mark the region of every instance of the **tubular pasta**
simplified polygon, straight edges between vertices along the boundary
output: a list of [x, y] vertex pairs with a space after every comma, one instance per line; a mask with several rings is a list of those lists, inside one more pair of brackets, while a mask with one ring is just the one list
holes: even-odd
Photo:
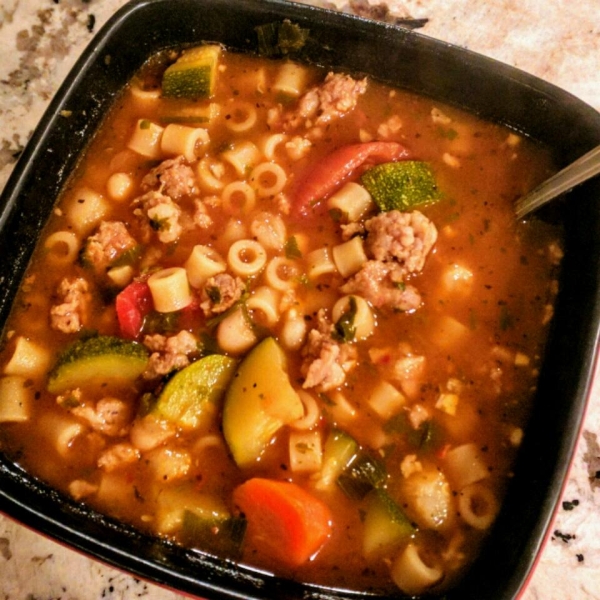
[[254, 189], [247, 183], [240, 181], [230, 183], [223, 189], [222, 196], [223, 210], [231, 215], [245, 215], [252, 211], [255, 205], [256, 198]]
[[222, 179], [225, 173], [225, 169], [224, 164], [208, 157], [204, 157], [198, 163], [196, 169], [197, 180], [201, 187], [211, 192], [219, 191], [223, 188], [225, 184]]
[[254, 291], [246, 303], [247, 308], [251, 312], [253, 321], [267, 327], [272, 327], [278, 323], [280, 315], [278, 307], [279, 301], [279, 296], [276, 291], [266, 286], [261, 286]]
[[161, 96], [161, 91], [159, 88], [155, 89], [147, 90], [142, 89], [136, 82], [130, 88], [130, 94], [135, 103], [136, 106], [140, 111], [145, 112], [152, 109], [160, 102]]
[[280, 342], [286, 349], [293, 350], [298, 350], [302, 345], [306, 336], [307, 330], [307, 325], [302, 315], [295, 309], [292, 308], [285, 313], [283, 325], [280, 332]]
[[145, 157], [153, 159], [157, 159], [161, 157], [161, 149], [160, 145], [163, 132], [162, 127], [145, 119], [138, 120], [128, 143], [128, 148]]
[[348, 182], [338, 191], [328, 199], [328, 207], [331, 209], [338, 209], [344, 216], [346, 221], [351, 222], [355, 222], [362, 218], [370, 209], [375, 206], [368, 191], [361, 185], [355, 182]]
[[407, 594], [411, 595], [415, 595], [423, 592], [441, 579], [443, 575], [443, 571], [439, 568], [429, 566], [423, 561], [415, 544], [410, 543], [395, 560], [391, 567], [391, 575], [393, 580], [400, 589]]
[[285, 291], [296, 288], [300, 274], [300, 269], [297, 263], [282, 256], [278, 256], [271, 259], [266, 269], [265, 276], [266, 282], [272, 287], [280, 291]]
[[237, 275], [241, 277], [249, 277], [257, 274], [264, 268], [267, 258], [266, 252], [260, 243], [253, 240], [245, 239], [236, 241], [232, 244], [228, 253], [227, 261], [232, 271]]
[[0, 378], [0, 422], [23, 422], [29, 420], [31, 412], [31, 404], [33, 400], [34, 388], [27, 384], [27, 378], [15, 375], [11, 375]]
[[349, 277], [357, 272], [368, 259], [364, 250], [363, 239], [357, 236], [344, 243], [337, 245], [332, 248], [332, 252], [333, 260], [340, 274], [345, 278]]
[[291, 423], [290, 427], [295, 430], [303, 431], [311, 429], [317, 425], [321, 415], [319, 406], [315, 398], [311, 394], [304, 390], [299, 390], [298, 393], [304, 407], [304, 415], [299, 419]]
[[195, 288], [199, 288], [204, 284], [206, 280], [213, 276], [226, 270], [226, 262], [217, 251], [208, 246], [202, 245], [195, 245], [185, 264], [188, 280], [191, 286]]
[[13, 354], [3, 370], [4, 374], [27, 377], [41, 377], [45, 375], [50, 363], [50, 353], [48, 349], [37, 344], [22, 336], [16, 338]]
[[189, 163], [193, 163], [198, 159], [199, 149], [210, 141], [208, 132], [203, 128], [198, 128], [177, 124], [169, 124], [164, 130], [161, 139], [160, 147], [163, 154], [177, 156], [182, 154]]
[[192, 297], [187, 277], [187, 273], [185, 269], [181, 267], [172, 267], [158, 271], [149, 277], [147, 282], [152, 296], [154, 307], [157, 311], [163, 313], [176, 311], [184, 308], [191, 303]]
[[106, 188], [107, 193], [110, 198], [118, 202], [121, 202], [128, 199], [131, 195], [134, 185], [134, 180], [129, 174], [122, 172], [118, 172], [112, 174], [107, 181]]
[[282, 167], [275, 163], [271, 162], [263, 162], [254, 167], [250, 176], [250, 182], [256, 191], [257, 195], [262, 198], [274, 196], [283, 190], [287, 182], [287, 176]]
[[303, 66], [293, 62], [285, 62], [280, 66], [277, 76], [273, 85], [273, 89], [278, 93], [288, 97], [297, 98], [302, 94], [306, 86], [307, 72]]
[[246, 132], [253, 128], [257, 121], [257, 111], [254, 105], [248, 102], [239, 101], [235, 101], [226, 109], [225, 124], [230, 131], [238, 133]]
[[217, 340], [220, 348], [225, 352], [235, 355], [242, 354], [256, 344], [257, 338], [247, 316], [243, 312], [242, 308], [237, 308], [221, 321], [217, 330]]
[[65, 265], [72, 262], [77, 258], [80, 246], [78, 237], [72, 232], [62, 230], [49, 235], [44, 244], [44, 248], [47, 250], [46, 259], [54, 265]]
[[399, 412], [406, 403], [406, 398], [397, 388], [387, 381], [380, 381], [371, 391], [367, 401], [372, 410], [383, 419], [386, 420]]
[[132, 281], [134, 273], [132, 265], [124, 265], [111, 268], [107, 273], [108, 278], [110, 279], [113, 284], [120, 288], [123, 288]]
[[286, 239], [286, 234], [287, 230], [283, 219], [278, 215], [267, 212], [260, 212], [253, 220], [250, 226], [250, 231], [253, 237], [266, 248], [279, 251], [284, 247]]
[[349, 295], [341, 298], [337, 301], [332, 310], [332, 318], [334, 322], [337, 322], [345, 312], [349, 310], [351, 298], [353, 297], [356, 305], [356, 313], [354, 317], [355, 338], [358, 340], [363, 340], [370, 336], [373, 332], [375, 327], [375, 320], [373, 314], [369, 305], [365, 299], [359, 296]]
[[485, 478], [489, 477], [489, 472], [478, 447], [475, 443], [466, 443], [451, 449], [447, 452], [445, 461], [447, 474], [456, 488], [461, 489], [469, 485]]
[[261, 147], [262, 152], [266, 159], [271, 161], [276, 159], [276, 152], [278, 147], [283, 144], [287, 141], [287, 136], [282, 133], [275, 133], [277, 134], [272, 134], [264, 138], [262, 142]]
[[329, 256], [329, 248], [324, 247], [312, 251], [307, 255], [308, 271], [308, 277], [311, 279], [316, 279], [325, 274], [329, 274], [337, 272], [336, 266]]
[[253, 167], [262, 159], [261, 153], [255, 144], [249, 141], [242, 141], [236, 143], [229, 149], [221, 153], [221, 158], [233, 167], [240, 178], [245, 178]]
[[61, 414], [49, 413], [41, 416], [40, 423], [40, 430], [44, 432], [44, 436], [48, 439], [62, 458], [68, 458], [72, 451], [75, 440], [84, 434], [88, 430], [68, 413]]
[[323, 456], [321, 439], [319, 431], [292, 431], [289, 436], [289, 451], [290, 467], [293, 473], [313, 473], [320, 470]]
[[87, 188], [84, 188], [77, 191], [73, 194], [72, 199], [65, 208], [66, 216], [69, 223], [78, 235], [84, 236], [90, 233], [109, 212], [110, 208], [109, 204], [101, 194]]
[[477, 529], [482, 530], [489, 528], [493, 522], [499, 510], [499, 503], [495, 495], [488, 486], [478, 482], [467, 486], [459, 491], [458, 498], [458, 511], [463, 520], [469, 525]]

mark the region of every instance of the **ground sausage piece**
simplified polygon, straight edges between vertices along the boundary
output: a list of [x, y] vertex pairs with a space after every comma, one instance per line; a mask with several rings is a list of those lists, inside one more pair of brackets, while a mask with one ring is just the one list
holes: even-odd
[[340, 288], [344, 294], [356, 294], [361, 296], [375, 307], [380, 308], [386, 307], [405, 312], [416, 310], [421, 304], [421, 296], [414, 286], [403, 282], [403, 272], [398, 266], [390, 262], [370, 260], [351, 278]]
[[428, 218], [418, 211], [404, 213], [397, 210], [393, 210], [388, 212], [384, 212], [366, 221], [365, 226], [368, 234], [366, 238], [366, 247], [375, 260], [382, 261], [394, 261], [401, 266], [405, 274], [417, 273], [422, 270], [426, 258], [437, 238], [437, 231], [435, 226]]
[[159, 334], [147, 335], [142, 343], [152, 351], [146, 370], [142, 376], [146, 379], [156, 379], [173, 371], [182, 369], [190, 364], [190, 356], [198, 351], [198, 343], [196, 337], [186, 330], [182, 330], [176, 335], [168, 337]]
[[98, 460], [98, 467], [108, 472], [114, 471], [122, 466], [135, 463], [140, 459], [140, 453], [134, 446], [128, 443], [120, 443], [112, 446], [102, 453]]
[[137, 242], [129, 233], [124, 223], [117, 221], [103, 221], [100, 225], [96, 233], [88, 238], [85, 247], [85, 260], [92, 264], [97, 273], [105, 272], [114, 262], [119, 257], [136, 246]]
[[333, 326], [326, 317], [322, 308], [317, 315], [318, 324], [317, 328], [311, 330], [308, 335], [307, 343], [302, 350], [303, 362], [301, 368], [302, 374], [305, 378], [303, 389], [315, 388], [319, 391], [327, 391], [338, 387], [344, 383], [348, 372], [352, 369], [356, 362], [356, 351], [354, 347], [347, 344], [337, 342], [332, 337]]
[[180, 222], [180, 217], [182, 212], [179, 206], [168, 196], [156, 191], [151, 191], [134, 200], [134, 204], [140, 206], [133, 211], [138, 216], [146, 219], [151, 230], [155, 231], [160, 242], [165, 243], [170, 243], [176, 241], [182, 233], [183, 228]]
[[196, 180], [194, 172], [182, 155], [175, 158], [166, 160], [152, 170], [142, 179], [141, 188], [144, 192], [156, 190], [176, 200], [185, 196], [192, 196], [198, 193]]
[[226, 273], [220, 273], [207, 280], [202, 291], [200, 306], [207, 316], [223, 313], [231, 307], [240, 299], [245, 287], [243, 281], [239, 278]]
[[131, 406], [127, 403], [119, 399], [110, 397], [106, 397], [98, 401], [95, 408], [88, 406], [80, 406], [72, 408], [71, 412], [75, 415], [85, 420], [90, 426], [94, 430], [111, 437], [119, 437], [126, 434], [133, 416], [133, 412]]
[[56, 330], [65, 333], [73, 333], [79, 331], [83, 326], [89, 311], [89, 306], [91, 299], [88, 282], [82, 278], [66, 278], [61, 281], [58, 290], [58, 295], [62, 301], [58, 304], [51, 307], [50, 312], [51, 327]]
[[303, 125], [308, 128], [313, 127], [321, 127], [351, 111], [355, 108], [359, 96], [365, 92], [367, 87], [367, 79], [356, 80], [347, 75], [330, 72], [321, 85], [314, 87], [302, 96], [295, 111], [285, 116], [284, 121], [284, 128], [293, 129]]

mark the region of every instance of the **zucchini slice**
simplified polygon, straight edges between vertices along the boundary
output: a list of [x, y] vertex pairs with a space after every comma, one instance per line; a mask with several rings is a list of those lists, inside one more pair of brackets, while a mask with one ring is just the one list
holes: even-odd
[[251, 466], [259, 458], [276, 432], [282, 427], [302, 417], [304, 413], [304, 407], [297, 393], [291, 385], [286, 367], [285, 354], [274, 338], [268, 337], [257, 345], [246, 357], [240, 365], [226, 394], [223, 412], [223, 433], [236, 464], [241, 467]]
[[207, 427], [219, 409], [218, 405], [234, 373], [237, 363], [235, 359], [223, 355], [215, 354], [202, 358], [181, 370], [172, 377], [164, 388], [150, 412], [187, 429], [197, 429], [201, 427]]
[[221, 52], [221, 47], [217, 45], [205, 45], [188, 49], [182, 53], [178, 60], [165, 70], [162, 81], [162, 96], [169, 98], [194, 99], [203, 99], [211, 97], [214, 92], [218, 62]]
[[146, 368], [148, 360], [149, 352], [144, 346], [138, 343], [111, 336], [97, 336], [80, 340], [74, 343], [63, 352], [49, 374], [47, 388], [50, 393], [58, 394], [67, 390], [80, 387], [95, 386], [102, 384], [119, 385], [130, 383], [136, 380]]

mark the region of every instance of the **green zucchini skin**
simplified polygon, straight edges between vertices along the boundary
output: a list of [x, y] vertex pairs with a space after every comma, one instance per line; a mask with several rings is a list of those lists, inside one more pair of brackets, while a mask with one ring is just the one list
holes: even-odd
[[50, 393], [58, 394], [71, 389], [95, 385], [99, 383], [114, 384], [122, 384], [135, 381], [145, 370], [148, 362], [149, 352], [142, 344], [113, 336], [95, 336], [76, 341], [61, 354], [48, 376], [48, 383], [47, 388]]

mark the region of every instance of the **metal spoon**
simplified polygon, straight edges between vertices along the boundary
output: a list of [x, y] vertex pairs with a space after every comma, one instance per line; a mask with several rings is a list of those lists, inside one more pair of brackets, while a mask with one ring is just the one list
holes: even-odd
[[515, 204], [516, 218], [521, 218], [565, 192], [600, 173], [600, 145], [593, 149], [545, 181], [530, 192], [517, 200]]

